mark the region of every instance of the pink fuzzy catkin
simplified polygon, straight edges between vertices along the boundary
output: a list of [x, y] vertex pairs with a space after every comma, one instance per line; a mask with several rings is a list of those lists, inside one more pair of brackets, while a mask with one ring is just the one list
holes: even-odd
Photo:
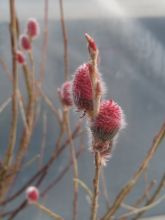
[[124, 114], [122, 109], [115, 101], [111, 100], [103, 100], [100, 105], [100, 109], [98, 114], [93, 120], [91, 123], [91, 131], [93, 135], [95, 142], [94, 142], [92, 151], [95, 152], [99, 152], [101, 157], [101, 164], [106, 165], [107, 160], [111, 157], [112, 153], [112, 149], [116, 138], [117, 137], [120, 130], [125, 127], [125, 119]]
[[26, 197], [29, 203], [34, 203], [38, 201], [39, 197], [39, 190], [34, 186], [29, 186], [26, 191]]
[[29, 18], [27, 24], [27, 35], [32, 39], [33, 39], [37, 37], [38, 37], [38, 36], [40, 32], [40, 27], [38, 21], [34, 18]]
[[69, 107], [73, 105], [72, 97], [71, 92], [71, 88], [72, 84], [71, 81], [67, 81], [65, 82], [64, 82], [59, 90], [60, 97], [62, 102], [64, 105]]
[[17, 50], [16, 53], [16, 60], [19, 64], [23, 65], [25, 62], [25, 57], [22, 51]]
[[93, 120], [91, 128], [92, 132], [94, 136], [95, 137], [103, 141], [112, 140], [113, 137], [117, 134], [120, 129], [124, 127], [125, 123], [123, 111], [121, 107], [114, 101], [113, 100], [110, 100], [106, 101], [102, 101], [99, 112], [95, 119]]
[[23, 50], [27, 51], [31, 50], [31, 43], [28, 36], [29, 35], [23, 34], [20, 36], [20, 44]]
[[93, 108], [92, 93], [92, 89], [90, 77], [91, 65], [92, 64], [86, 63], [82, 65], [76, 70], [76, 71], [74, 76], [72, 89], [73, 95], [73, 99], [75, 104], [79, 110], [83, 110], [85, 111], [92, 110]]
[[[93, 74], [92, 65], [89, 63], [84, 63], [86, 64], [82, 64], [80, 67], [79, 66], [75, 72], [73, 80], [72, 87], [73, 99], [74, 103], [78, 109], [84, 111], [89, 112], [93, 110], [93, 98], [91, 79], [91, 75]], [[99, 72], [97, 72], [96, 77], [97, 82], [96, 91], [98, 93], [103, 94], [104, 90], [103, 85]]]

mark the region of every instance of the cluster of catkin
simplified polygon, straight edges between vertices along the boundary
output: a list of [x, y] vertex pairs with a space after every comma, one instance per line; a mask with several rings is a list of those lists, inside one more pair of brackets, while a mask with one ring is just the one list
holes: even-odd
[[[114, 100], [110, 99], [103, 99], [105, 91], [105, 83], [102, 78], [100, 72], [98, 71], [97, 62], [95, 67], [94, 67], [91, 59], [90, 61], [79, 66], [75, 72], [73, 76], [73, 80], [65, 82], [61, 87], [60, 92], [62, 101], [66, 106], [70, 106], [75, 105], [78, 111], [82, 111], [86, 114], [88, 122], [89, 127], [89, 131], [92, 137], [91, 150], [95, 153], [99, 151], [102, 165], [106, 165], [106, 162], [112, 153], [112, 147], [115, 143], [118, 136], [120, 130], [125, 127], [125, 119], [124, 114], [122, 109]], [[89, 54], [90, 52], [91, 58], [98, 50], [96, 44], [92, 38], [88, 35], [87, 35]], [[93, 113], [94, 109], [94, 102], [97, 98], [97, 94], [100, 98], [101, 96], [98, 112], [95, 116]], [[95, 74], [95, 80], [96, 84], [95, 91], [93, 91], [92, 82], [93, 78], [93, 74]]]
[[32, 47], [32, 41], [36, 38], [37, 38], [40, 32], [40, 28], [39, 24], [35, 18], [29, 18], [27, 22], [25, 33], [21, 34], [19, 39], [20, 43], [20, 50], [19, 48], [16, 52], [16, 59], [19, 64], [25, 64], [26, 60], [25, 56], [25, 52], [27, 52], [31, 51]]

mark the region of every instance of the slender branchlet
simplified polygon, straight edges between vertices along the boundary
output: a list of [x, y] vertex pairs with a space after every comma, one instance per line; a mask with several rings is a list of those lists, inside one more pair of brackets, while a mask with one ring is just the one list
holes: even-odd
[[[58, 89], [58, 92], [61, 103], [63, 107], [63, 115], [65, 128], [68, 136], [70, 140], [70, 153], [73, 163], [73, 177], [74, 179], [78, 179], [78, 166], [75, 149], [74, 143], [71, 134], [70, 122], [69, 115], [69, 110], [70, 108], [73, 104], [71, 92], [71, 85], [72, 87], [71, 81], [67, 81], [63, 83], [60, 89]], [[75, 220], [77, 219], [78, 211], [78, 183], [74, 181], [73, 182], [74, 191], [73, 202], [73, 220]]]
[[[99, 85], [98, 76], [98, 67], [97, 69], [98, 54], [99, 52], [95, 43], [93, 39], [87, 34], [85, 34], [88, 44], [89, 56], [90, 54], [91, 62], [91, 72], [90, 77], [92, 90], [93, 102], [93, 110], [91, 116], [91, 120], [95, 120], [94, 119], [97, 115], [99, 111], [100, 107], [101, 94], [98, 89]], [[96, 220], [97, 218], [98, 201], [99, 191], [99, 180], [101, 169], [101, 163], [100, 152], [95, 152], [95, 176], [93, 180], [93, 194], [91, 212], [91, 220]], [[95, 139], [93, 136], [93, 144], [95, 144]]]
[[64, 76], [65, 82], [68, 78], [68, 40], [66, 28], [64, 14], [63, 4], [63, 0], [59, 0], [60, 10], [60, 18], [61, 22], [62, 34], [63, 38], [64, 52]]
[[5, 195], [6, 191], [6, 183], [4, 186], [4, 179], [7, 172], [9, 166], [11, 165], [13, 157], [13, 153], [15, 146], [17, 130], [17, 123], [18, 111], [17, 94], [18, 84], [17, 67], [17, 63], [15, 55], [16, 54], [17, 46], [17, 36], [16, 21], [16, 17], [15, 0], [11, 0], [9, 1], [10, 13], [10, 30], [11, 44], [12, 64], [12, 110], [12, 118], [10, 131], [9, 142], [5, 156], [4, 161], [3, 161], [5, 169], [4, 168], [1, 172], [0, 170], [0, 201], [2, 200]]
[[12, 159], [13, 152], [16, 140], [17, 124], [18, 107], [17, 98], [18, 79], [17, 72], [17, 63], [15, 55], [16, 55], [17, 45], [16, 18], [15, 0], [11, 0], [9, 1], [10, 9], [10, 16], [11, 14], [10, 21], [10, 32], [11, 36], [12, 62], [12, 83], [13, 87], [12, 102], [12, 119], [10, 135], [9, 141], [9, 145], [6, 153], [6, 157], [4, 162], [5, 164], [5, 166], [7, 166], [11, 163]]

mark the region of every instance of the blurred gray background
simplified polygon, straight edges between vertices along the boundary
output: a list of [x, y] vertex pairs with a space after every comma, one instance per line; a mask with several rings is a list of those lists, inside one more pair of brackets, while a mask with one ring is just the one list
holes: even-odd
[[[122, 106], [126, 116], [127, 122], [127, 126], [120, 136], [112, 158], [105, 169], [106, 179], [110, 201], [112, 202], [122, 187], [133, 174], [136, 170], [143, 159], [152, 143], [152, 139], [160, 128], [165, 118], [165, 16], [165, 2], [162, 0], [153, 1], [107, 0], [86, 0], [82, 1], [74, 0], [64, 0], [64, 6], [68, 36], [69, 67], [70, 79], [78, 66], [88, 60], [88, 56], [84, 34], [86, 32], [93, 36], [97, 43], [100, 50], [100, 70], [106, 83], [107, 90], [106, 99], [113, 98]], [[59, 105], [57, 98], [56, 89], [60, 86], [64, 79], [63, 74], [64, 70], [63, 61], [63, 44], [60, 24], [59, 19], [59, 8], [58, 1], [51, 0], [49, 3], [49, 22], [48, 26], [49, 30], [48, 56], [44, 84], [44, 89], [55, 105]], [[46, 140], [45, 161], [52, 151], [59, 129], [56, 121], [49, 108], [41, 101], [40, 103], [41, 109], [34, 134], [31, 141], [30, 150], [27, 156], [27, 160], [33, 156], [39, 153], [42, 138], [43, 122], [43, 115], [47, 115], [47, 131]], [[56, 211], [68, 220], [70, 220], [72, 215], [72, 178], [71, 180], [72, 170], [65, 177], [47, 196], [44, 201], [49, 208]], [[16, 0], [18, 15], [21, 25], [21, 29], [23, 32], [26, 23], [26, 19], [30, 17], [36, 17], [41, 25], [41, 36], [36, 40], [34, 44], [36, 68], [38, 72], [41, 59], [41, 53], [43, 37], [43, 31], [44, 23], [43, 19], [44, 13], [44, 1], [38, 0], [34, 1]], [[0, 0], [0, 58], [3, 58], [11, 70], [10, 39], [8, 29], [9, 14], [8, 13], [8, 4], [6, 0]], [[93, 158], [88, 149], [88, 140], [85, 144], [86, 150], [81, 156], [79, 160], [79, 173], [80, 177], [90, 188], [92, 185], [92, 181], [94, 173], [94, 167]], [[163, 142], [150, 164], [148, 171], [148, 182], [156, 178], [158, 183], [165, 170], [165, 164], [164, 160], [165, 152], [165, 142]], [[0, 114], [0, 126], [1, 154], [4, 152], [8, 136], [10, 124], [10, 111], [11, 107], [10, 105]], [[0, 104], [4, 102], [11, 94], [11, 84], [3, 70], [0, 64]], [[79, 206], [79, 220], [84, 220], [89, 219], [90, 207], [85, 194], [80, 187]], [[51, 170], [48, 179], [44, 182], [43, 187], [53, 178], [59, 174], [61, 169], [65, 166], [68, 158], [68, 153], [67, 151], [60, 156]], [[33, 207], [29, 207], [18, 215], [16, 219], [41, 219], [46, 220], [50, 218], [40, 213]], [[136, 187], [125, 202], [129, 204], [137, 199], [143, 191], [145, 187], [145, 183], [143, 175]], [[21, 174], [20, 178], [15, 187], [14, 191], [28, 180], [30, 174], [33, 174], [37, 168], [36, 163], [33, 167], [29, 167], [26, 172]], [[163, 203], [149, 211], [146, 216], [162, 215], [165, 214], [165, 204]], [[103, 196], [101, 196], [99, 209], [100, 217], [106, 211], [106, 205]], [[72, 110], [72, 127], [79, 118], [79, 114]], [[19, 200], [11, 204], [9, 208], [14, 208], [22, 199], [21, 197]], [[22, 121], [20, 117], [18, 130], [21, 131], [22, 126]], [[75, 145], [78, 149], [80, 143], [78, 140]], [[86, 133], [83, 140], [87, 140]], [[21, 79], [21, 70], [19, 73]], [[20, 85], [23, 89], [21, 82]]]

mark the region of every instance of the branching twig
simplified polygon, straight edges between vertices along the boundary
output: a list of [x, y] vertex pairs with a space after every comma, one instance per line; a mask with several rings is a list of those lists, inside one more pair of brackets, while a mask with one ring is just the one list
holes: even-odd
[[137, 199], [133, 205], [133, 207], [138, 207], [143, 201], [144, 203], [144, 201], [146, 198], [146, 192], [148, 192], [149, 193], [153, 187], [153, 185], [154, 187], [157, 181], [156, 180], [152, 180], [148, 185], [147, 187], [146, 185], [146, 188], [144, 192], [140, 197], [140, 198]]
[[[70, 142], [70, 139], [68, 138], [63, 145], [59, 147], [58, 151], [55, 150], [51, 157], [46, 164], [42, 166], [40, 170], [25, 183], [23, 187], [22, 187], [15, 193], [14, 194], [4, 201], [0, 203], [0, 205], [2, 205], [3, 206], [12, 201], [18, 196], [25, 191], [26, 188], [33, 183], [34, 183], [35, 180], [40, 177], [43, 173], [47, 172], [47, 171], [50, 167], [54, 161], [62, 152], [65, 148]], [[79, 134], [80, 130], [80, 124], [78, 124], [72, 134], [72, 138], [74, 138]], [[55, 148], [56, 150], [56, 147]]]
[[158, 200], [154, 202], [149, 205], [142, 207], [143, 208], [138, 208], [132, 207], [132, 211], [128, 212], [129, 213], [123, 214], [124, 215], [117, 217], [120, 219], [134, 215], [148, 210], [153, 208], [158, 205], [165, 200], [165, 195], [163, 195], [163, 196], [158, 199]]
[[61, 119], [58, 111], [55, 107], [50, 99], [41, 88], [38, 87], [38, 89], [40, 93], [40, 95], [41, 95], [48, 106], [54, 114], [56, 117], [60, 125], [61, 122]]
[[[42, 197], [43, 197], [54, 187], [55, 187], [64, 176], [66, 174], [70, 167], [73, 163], [73, 161], [69, 161], [69, 162], [66, 166], [56, 178], [44, 189], [40, 195]], [[19, 212], [20, 211], [26, 207], [27, 203], [25, 205], [26, 200], [24, 200], [17, 208], [17, 209], [9, 211], [5, 213], [0, 213], [0, 216], [4, 217], [10, 215], [14, 216], [15, 217]], [[81, 149], [77, 151], [76, 155], [77, 159], [81, 154], [84, 149], [81, 148]], [[24, 192], [24, 191], [27, 187], [28, 186], [31, 184], [29, 183], [30, 184], [25, 184], [27, 185], [22, 192]], [[35, 184], [38, 186], [39, 186], [39, 184]], [[23, 203], [24, 205], [22, 208]], [[22, 207], [21, 209], [19, 208]]]
[[64, 219], [53, 211], [50, 210], [41, 204], [39, 203], [34, 203], [34, 204], [36, 207], [44, 212], [49, 216], [56, 220], [62, 220]]
[[6, 154], [4, 162], [7, 167], [11, 162], [14, 148], [16, 140], [17, 124], [18, 107], [17, 104], [17, 90], [18, 84], [17, 67], [17, 63], [15, 57], [15, 55], [17, 47], [17, 42], [16, 23], [16, 15], [15, 4], [15, 0], [11, 0], [9, 1], [10, 7], [10, 27], [11, 39], [12, 57], [12, 83], [13, 87], [12, 102], [12, 118], [10, 134], [9, 143]]
[[[153, 203], [158, 196], [160, 192], [163, 188], [164, 186], [165, 188], [165, 174], [164, 174], [160, 182], [160, 183], [154, 193], [146, 203], [145, 206], [147, 206]], [[146, 210], [140, 210], [142, 211], [138, 213], [137, 216], [134, 217], [133, 220], [137, 220], [138, 219], [143, 215]]]
[[[12, 79], [13, 77], [12, 84], [12, 118], [10, 132], [9, 142], [6, 153], [5, 154], [4, 162], [4, 167], [6, 167], [6, 169], [9, 167], [12, 161], [12, 158], [16, 140], [17, 128], [17, 118], [18, 114], [17, 97], [18, 78], [17, 73], [17, 63], [15, 57], [16, 49], [17, 45], [16, 22], [16, 15], [15, 4], [15, 0], [11, 0], [9, 1], [10, 11], [10, 28], [11, 44], [12, 64]], [[2, 200], [5, 195], [6, 191], [7, 191], [6, 186], [4, 183], [4, 179], [7, 171], [8, 170], [4, 170], [1, 172], [0, 173], [0, 201]]]
[[116, 198], [116, 199], [113, 204], [104, 216], [103, 218], [102, 216], [102, 220], [107, 220], [111, 219], [111, 218], [120, 207], [121, 204], [125, 198], [132, 189], [137, 182], [139, 178], [146, 168], [147, 168], [150, 161], [153, 157], [160, 144], [163, 139], [165, 135], [165, 124], [164, 122], [160, 130], [156, 136], [155, 137], [153, 141], [152, 145], [143, 161], [138, 169], [132, 178], [120, 192]]
[[[49, 184], [48, 185], [41, 194], [42, 197], [44, 197], [48, 192], [49, 191], [54, 187], [57, 185], [57, 184], [63, 177], [67, 172], [69, 169], [72, 164], [73, 166], [73, 160], [71, 160], [63, 169], [60, 173], [55, 179], [56, 180], [54, 180]], [[78, 158], [84, 149], [79, 149], [81, 150], [77, 151], [76, 156], [76, 158]]]
[[89, 196], [89, 197], [92, 202], [93, 194], [92, 192], [87, 185], [81, 180], [79, 179], [74, 179], [74, 181], [75, 181], [86, 191]]

